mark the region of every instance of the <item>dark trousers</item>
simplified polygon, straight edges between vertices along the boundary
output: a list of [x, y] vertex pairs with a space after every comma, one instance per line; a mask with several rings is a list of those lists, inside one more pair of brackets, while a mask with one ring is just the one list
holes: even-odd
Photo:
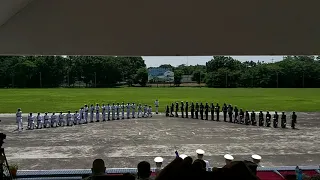
[[178, 115], [178, 111], [175, 111], [175, 117], [180, 117]]
[[278, 120], [274, 120], [273, 123], [273, 127], [276, 128], [278, 127]]
[[198, 111], [196, 109], [195, 114], [197, 120], [198, 118]]
[[291, 124], [292, 129], [295, 129], [295, 121], [293, 120], [292, 119]]
[[217, 116], [217, 121], [219, 121], [219, 112], [216, 112]]
[[200, 111], [201, 120], [203, 120], [203, 111]]
[[282, 120], [281, 121], [281, 126], [282, 128], [286, 128], [286, 121]]
[[181, 115], [183, 119], [184, 117], [184, 112], [185, 111], [181, 110]]
[[205, 111], [205, 119], [208, 120], [208, 111]]
[[211, 111], [211, 120], [214, 120], [214, 111]]
[[186, 118], [188, 118], [188, 109], [186, 109]]
[[191, 118], [194, 118], [194, 110], [191, 110]]
[[232, 122], [232, 113], [229, 113], [229, 122]]
[[224, 119], [225, 123], [226, 121], [227, 112], [223, 112]]

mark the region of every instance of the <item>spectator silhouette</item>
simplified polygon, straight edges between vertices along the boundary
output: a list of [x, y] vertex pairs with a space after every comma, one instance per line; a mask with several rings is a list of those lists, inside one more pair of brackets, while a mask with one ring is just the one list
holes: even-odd
[[101, 159], [95, 159], [93, 162], [91, 170], [92, 170], [92, 175], [88, 177], [84, 178], [84, 180], [88, 180], [95, 179], [92, 177], [97, 176], [105, 175], [105, 171], [106, 169], [104, 161]]
[[137, 177], [138, 175], [137, 179], [140, 180], [148, 180], [150, 179], [151, 171], [150, 163], [146, 162], [147, 161], [143, 161], [139, 163], [137, 167], [138, 170]]

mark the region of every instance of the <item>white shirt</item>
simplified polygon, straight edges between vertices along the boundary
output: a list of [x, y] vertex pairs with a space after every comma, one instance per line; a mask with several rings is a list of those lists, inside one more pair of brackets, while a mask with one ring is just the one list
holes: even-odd
[[136, 105], [135, 104], [131, 104], [133, 105], [131, 106], [134, 111], [136, 109]]
[[75, 113], [74, 115], [74, 119], [79, 119], [79, 113]]
[[22, 115], [22, 111], [18, 111], [16, 114], [16, 117], [21, 117]]
[[45, 119], [46, 121], [49, 120], [49, 116], [47, 115], [45, 115], [44, 117], [44, 121]]
[[95, 108], [98, 113], [100, 108], [101, 107], [97, 106], [95, 107]]
[[126, 106], [128, 112], [130, 109], [130, 104], [128, 104]]
[[51, 115], [51, 120], [55, 120], [56, 119], [56, 115]]
[[69, 112], [67, 115], [67, 119], [70, 120], [72, 116]]
[[32, 121], [34, 121], [34, 117], [31, 115], [32, 116], [28, 115], [28, 121], [34, 122]]
[[60, 113], [59, 118], [61, 121], [64, 117], [64, 115], [62, 114], [61, 115]]
[[85, 107], [84, 109], [85, 113], [88, 113], [88, 107]]
[[156, 100], [154, 104], [155, 104], [156, 107], [160, 106], [159, 105], [159, 101]]
[[41, 115], [37, 115], [37, 121], [42, 121], [42, 116]]
[[107, 111], [110, 112], [111, 106], [109, 105], [110, 106], [106, 106]]
[[148, 112], [151, 113], [152, 112], [152, 108], [148, 108]]
[[91, 112], [94, 112], [95, 109], [94, 106], [91, 106], [90, 109]]

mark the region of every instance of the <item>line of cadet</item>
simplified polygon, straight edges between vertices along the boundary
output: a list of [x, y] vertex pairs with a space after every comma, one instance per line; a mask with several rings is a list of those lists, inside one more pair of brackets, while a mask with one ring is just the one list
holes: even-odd
[[[216, 121], [219, 121], [220, 113], [221, 111], [223, 114], [223, 120], [227, 123], [227, 115], [230, 123], [234, 123], [257, 126], [256, 115], [257, 114], [253, 111], [250, 113], [247, 111], [244, 112], [241, 108], [240, 110], [235, 106], [234, 108], [231, 104], [227, 105], [225, 102], [220, 112], [220, 107], [218, 103], [215, 106], [212, 102], [210, 106], [209, 104], [198, 103], [194, 104], [193, 101], [190, 105], [187, 101], [185, 104], [182, 100], [179, 107], [179, 102], [172, 103], [170, 107], [167, 104], [166, 111], [166, 117], [179, 117], [178, 113], [180, 109], [182, 119], [183, 118], [189, 118], [189, 108], [190, 110], [192, 119], [199, 119], [199, 114], [201, 120], [208, 120], [210, 111], [211, 116], [211, 120], [214, 122], [215, 118], [214, 114], [216, 114]], [[266, 118], [266, 122], [264, 119], [264, 114], [261, 110], [258, 115], [258, 125], [261, 126], [271, 127], [271, 114], [267, 111], [265, 118]], [[286, 129], [287, 120], [285, 112], [282, 112], [281, 117], [281, 127]], [[276, 111], [273, 116], [273, 127], [276, 128], [278, 127], [279, 116]], [[297, 123], [297, 116], [295, 112], [293, 112], [291, 118], [291, 127], [295, 130], [295, 123]]]
[[[38, 129], [45, 128], [63, 126], [70, 126], [80, 124], [88, 124], [88, 118], [90, 118], [90, 123], [94, 123], [94, 118], [98, 123], [100, 120], [100, 114], [102, 118], [102, 121], [106, 121], [124, 119], [128, 119], [138, 117], [136, 118], [148, 117], [152, 117], [152, 110], [151, 106], [145, 105], [143, 108], [140, 103], [137, 107], [134, 102], [133, 104], [128, 103], [126, 104], [122, 103], [121, 106], [118, 102], [117, 104], [113, 103], [112, 105], [108, 104], [106, 105], [104, 104], [100, 107], [98, 103], [94, 107], [92, 103], [89, 109], [88, 104], [82, 107], [72, 115], [70, 111], [66, 114], [60, 113], [58, 116], [53, 112], [51, 116], [49, 116], [47, 111], [43, 117], [39, 112], [35, 118], [32, 113], [29, 113], [27, 120], [28, 124], [27, 129], [34, 129], [35, 127]], [[23, 130], [22, 116], [22, 112], [19, 107], [16, 114], [16, 121], [18, 125], [18, 130]], [[136, 108], [138, 109], [137, 116], [136, 115]], [[36, 120], [36, 127], [34, 122]], [[119, 116], [121, 111], [121, 117]]]

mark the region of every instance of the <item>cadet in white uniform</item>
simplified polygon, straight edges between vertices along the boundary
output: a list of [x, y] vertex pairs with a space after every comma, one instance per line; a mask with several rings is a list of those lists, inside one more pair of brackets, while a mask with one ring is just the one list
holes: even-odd
[[107, 104], [107, 109], [108, 117], [108, 121], [110, 121], [110, 118], [111, 108], [110, 104]]
[[117, 119], [118, 121], [120, 118], [120, 113], [119, 115], [120, 111], [120, 107], [121, 108], [118, 102], [116, 106], [115, 104], [115, 108]]
[[75, 125], [80, 124], [81, 120], [80, 115], [77, 110], [76, 112], [75, 110], [75, 114], [73, 116], [73, 124]]
[[[196, 151], [197, 155], [197, 158], [203, 160], [203, 157], [205, 152], [201, 149], [197, 149]], [[210, 166], [208, 161], [206, 160], [204, 160], [206, 164], [206, 168], [207, 170]]]
[[49, 117], [47, 113], [48, 112], [45, 112], [44, 119], [44, 128], [48, 128], [47, 127], [49, 128], [50, 126]]
[[139, 102], [138, 109], [138, 118], [140, 118], [142, 114], [142, 108], [140, 103]]
[[62, 112], [60, 112], [59, 117], [59, 124], [58, 122], [59, 126], [65, 126], [64, 114], [63, 116]]
[[23, 130], [22, 116], [22, 112], [20, 108], [18, 108], [16, 115], [16, 121], [18, 128], [17, 129], [18, 131]]
[[34, 127], [34, 118], [32, 114], [33, 113], [30, 113], [27, 118], [29, 118], [27, 120], [28, 124], [27, 128], [30, 129], [32, 129], [33, 131]]
[[178, 156], [182, 159], [186, 159], [185, 158], [189, 156], [186, 156], [188, 155], [182, 154]]
[[105, 121], [106, 121], [106, 108], [104, 103], [102, 106], [102, 120]]
[[99, 104], [96, 104], [95, 111], [96, 109], [96, 122], [99, 122], [100, 118], [100, 108]]
[[234, 159], [232, 155], [228, 154], [225, 154], [227, 155], [224, 155], [226, 165], [229, 165]]
[[149, 106], [148, 111], [148, 117], [152, 117], [152, 108], [153, 107]]
[[91, 104], [90, 111], [90, 123], [91, 123], [95, 122], [93, 120], [94, 116], [94, 112], [95, 108], [94, 108], [93, 104]]
[[161, 167], [163, 162], [163, 158], [161, 157], [156, 157], [154, 160], [154, 161], [156, 164], [155, 174], [158, 175], [162, 169], [162, 167]]
[[155, 104], [156, 115], [157, 113], [158, 115], [158, 112], [159, 102], [157, 98], [154, 104]]
[[37, 118], [37, 129], [40, 129], [38, 128], [42, 129], [42, 122], [43, 124], [42, 115], [41, 117], [40, 113], [38, 113]]
[[132, 109], [132, 118], [136, 118], [135, 117], [136, 106], [135, 103], [132, 103], [132, 107], [131, 105]]
[[254, 163], [257, 164], [258, 167], [264, 167], [260, 165], [260, 162], [262, 158], [260, 158], [262, 157], [256, 154], [255, 154], [251, 156]]
[[51, 127], [54, 127], [54, 123], [56, 126], [55, 127], [59, 126], [58, 125], [57, 118], [54, 112], [53, 112], [50, 119], [51, 119]]
[[125, 110], [125, 105], [123, 101], [121, 106], [122, 114], [122, 119], [126, 118], [125, 117], [125, 112], [124, 114]]
[[143, 117], [147, 117], [148, 109], [147, 105], [145, 104], [144, 108], [144, 112]]
[[112, 120], [115, 120], [115, 107], [114, 102], [111, 107], [112, 115]]
[[84, 110], [82, 106], [79, 111], [79, 115], [80, 123], [84, 118]]
[[67, 116], [66, 114], [67, 126], [73, 126], [72, 118], [71, 111], [68, 111]]
[[127, 112], [127, 119], [130, 119], [130, 104], [128, 102], [126, 106]]
[[85, 103], [84, 112], [84, 124], [87, 124], [88, 122], [88, 112], [89, 110], [87, 105]]

